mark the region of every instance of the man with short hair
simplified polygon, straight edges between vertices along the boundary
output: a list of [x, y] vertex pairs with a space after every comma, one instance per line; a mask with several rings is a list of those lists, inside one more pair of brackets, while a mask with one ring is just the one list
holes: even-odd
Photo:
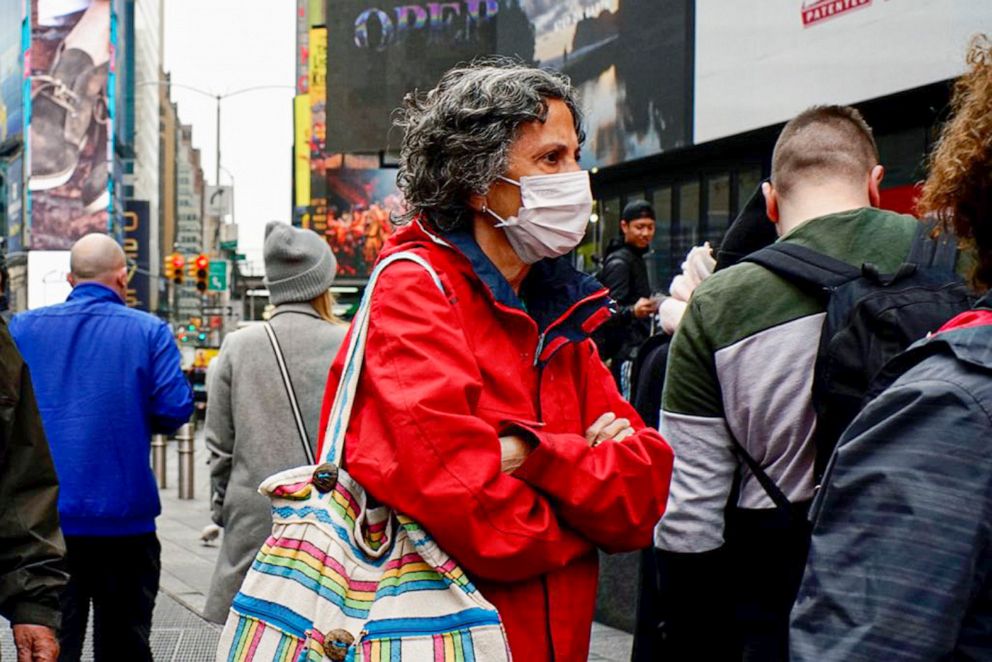
[[180, 357], [168, 324], [151, 315], [126, 307], [124, 300], [128, 281], [125, 256], [119, 245], [107, 235], [89, 234], [77, 241], [71, 250], [69, 283], [74, 287], [66, 302], [16, 315], [10, 330], [32, 373], [40, 411], [60, 482], [59, 514], [66, 541], [70, 581], [63, 595], [62, 660], [79, 660], [91, 601], [94, 609], [94, 647], [96, 660], [151, 660], [149, 636], [160, 571], [160, 547], [155, 532], [155, 520], [161, 509], [156, 483], [149, 464], [151, 433], [170, 433], [188, 420], [193, 410], [191, 389], [180, 368]]
[[[816, 419], [811, 392], [825, 303], [756, 263], [739, 263], [708, 278], [695, 291], [671, 347], [659, 429], [675, 449], [676, 461], [668, 508], [654, 535], [668, 574], [665, 580], [679, 609], [666, 623], [677, 658], [788, 660], [788, 617], [802, 574], [810, 537], [805, 515], [814, 491], [814, 431]], [[840, 106], [818, 106], [803, 112], [784, 127], [774, 148], [771, 181], [763, 186], [768, 218], [775, 223], [781, 242], [792, 242], [859, 267], [869, 261], [883, 273], [893, 273], [907, 256], [918, 227], [916, 219], [877, 209], [883, 173], [871, 130], [856, 109]], [[752, 457], [787, 498], [791, 512], [783, 513], [741, 459], [737, 444]]]
[[650, 316], [657, 311], [658, 302], [651, 298], [651, 289], [643, 256], [649, 251], [655, 231], [655, 212], [649, 203], [643, 200], [634, 200], [626, 205], [621, 215], [620, 226], [621, 235], [612, 240], [606, 250], [600, 279], [618, 305], [617, 314], [607, 322], [595, 336], [603, 360], [612, 360], [611, 371], [624, 398], [630, 398], [630, 365], [638, 347], [649, 337], [651, 330]]

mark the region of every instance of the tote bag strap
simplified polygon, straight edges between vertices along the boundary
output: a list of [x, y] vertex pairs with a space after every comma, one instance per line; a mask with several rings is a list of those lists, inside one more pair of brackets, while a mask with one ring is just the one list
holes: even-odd
[[303, 416], [301, 412], [285, 359], [273, 327], [267, 320], [264, 327], [270, 342], [280, 372], [290, 405], [291, 409], [307, 462], [312, 465], [315, 461], [314, 452], [311, 447]]
[[368, 330], [371, 302], [376, 283], [382, 272], [391, 264], [400, 260], [410, 261], [419, 265], [429, 273], [438, 289], [444, 294], [444, 289], [439, 277], [427, 260], [413, 252], [406, 251], [393, 254], [381, 261], [373, 272], [366, 287], [362, 301], [352, 323], [352, 332], [345, 356], [345, 361], [329, 417], [323, 443], [323, 461], [340, 466], [344, 448], [344, 436], [349, 423], [358, 382], [364, 359], [364, 353]]

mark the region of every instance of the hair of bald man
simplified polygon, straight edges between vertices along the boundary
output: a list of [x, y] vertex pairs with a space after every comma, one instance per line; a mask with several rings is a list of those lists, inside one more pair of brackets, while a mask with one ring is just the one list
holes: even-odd
[[879, 163], [878, 149], [871, 129], [858, 110], [848, 106], [826, 105], [810, 107], [787, 123], [777, 139], [773, 154], [771, 180], [779, 196], [785, 198], [800, 185], [818, 185], [830, 182], [839, 182], [859, 187], [865, 183], [873, 167]]
[[123, 250], [117, 242], [107, 235], [98, 233], [92, 233], [81, 238], [73, 246], [70, 253], [70, 271], [77, 281], [102, 280], [113, 275], [120, 269], [126, 267], [126, 257]]

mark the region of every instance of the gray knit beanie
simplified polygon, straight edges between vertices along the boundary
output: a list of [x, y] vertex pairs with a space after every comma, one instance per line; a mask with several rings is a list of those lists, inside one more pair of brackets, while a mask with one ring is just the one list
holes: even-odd
[[298, 229], [284, 223], [273, 221], [266, 224], [263, 254], [266, 274], [264, 282], [269, 292], [270, 303], [277, 305], [289, 302], [302, 302], [309, 301], [328, 290], [333, 282], [337, 267], [336, 259], [324, 239], [316, 233], [307, 229]]

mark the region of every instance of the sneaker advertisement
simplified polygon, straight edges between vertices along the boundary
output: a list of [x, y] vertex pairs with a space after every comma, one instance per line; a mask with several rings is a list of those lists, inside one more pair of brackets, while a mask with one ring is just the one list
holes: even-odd
[[32, 0], [31, 75], [31, 102], [28, 145], [30, 153], [28, 187], [31, 198], [30, 244], [33, 249], [67, 249], [79, 238], [89, 232], [107, 232], [111, 195], [109, 171], [112, 108], [113, 56], [110, 0]]

